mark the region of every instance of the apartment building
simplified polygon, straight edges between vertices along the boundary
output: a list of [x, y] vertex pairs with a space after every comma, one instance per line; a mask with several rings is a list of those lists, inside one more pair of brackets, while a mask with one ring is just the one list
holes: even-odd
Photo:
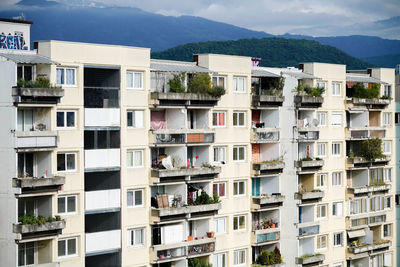
[[[347, 71], [345, 65], [318, 63], [303, 63], [297, 68], [259, 68], [255, 58], [212, 54], [194, 55], [193, 62], [168, 61], [150, 59], [150, 49], [142, 48], [57, 41], [35, 42], [34, 50], [20, 51], [31, 42], [23, 33], [25, 46], [7, 46], [17, 40], [21, 43], [21, 29], [11, 29], [14, 24], [29, 32], [29, 22], [1, 21], [14, 38], [0, 52], [0, 101], [3, 127], [0, 149], [4, 169], [1, 190], [1, 239], [1, 266], [195, 266], [195, 262], [210, 262], [214, 267], [231, 266], [249, 266], [258, 263], [286, 266], [396, 266], [395, 212], [394, 207], [395, 180], [394, 129], [394, 70], [377, 68], [363, 71]], [[365, 144], [378, 151], [380, 157], [365, 155]], [[373, 89], [378, 91], [373, 98], [361, 94]], [[209, 82], [214, 86], [206, 93], [201, 85]]]

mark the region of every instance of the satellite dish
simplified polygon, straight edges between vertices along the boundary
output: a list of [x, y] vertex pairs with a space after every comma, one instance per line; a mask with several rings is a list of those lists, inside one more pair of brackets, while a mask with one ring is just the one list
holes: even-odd
[[315, 127], [317, 127], [319, 124], [319, 120], [317, 119], [313, 119], [312, 121], [312, 125]]

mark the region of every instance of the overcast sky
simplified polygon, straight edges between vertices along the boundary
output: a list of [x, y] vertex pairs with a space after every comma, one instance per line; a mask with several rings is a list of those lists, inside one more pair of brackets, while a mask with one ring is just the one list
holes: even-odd
[[[377, 35], [382, 37], [400, 39], [400, 25], [394, 26], [390, 30], [381, 25], [376, 25], [373, 21], [383, 20], [400, 15], [400, 0], [212, 0], [95, 0], [109, 5], [128, 6], [137, 7], [146, 11], [172, 16], [189, 15], [202, 17], [251, 29], [263, 31], [273, 34], [296, 33], [318, 36], [347, 35], [352, 34]], [[54, 0], [61, 2], [82, 2], [87, 4], [94, 1], [88, 0]], [[0, 0], [0, 2], [16, 3], [20, 0]]]

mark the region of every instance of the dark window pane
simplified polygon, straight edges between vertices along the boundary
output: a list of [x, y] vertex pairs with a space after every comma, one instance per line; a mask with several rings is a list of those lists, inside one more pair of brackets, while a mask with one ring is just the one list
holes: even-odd
[[24, 175], [24, 155], [23, 153], [19, 153], [18, 156], [18, 177], [23, 177]]
[[57, 171], [65, 171], [65, 154], [57, 154]]
[[32, 79], [32, 66], [24, 66], [24, 77], [25, 81], [31, 81]]
[[75, 125], [75, 113], [73, 112], [67, 112], [67, 127], [74, 127]]
[[75, 170], [76, 166], [75, 165], [75, 154], [67, 154], [67, 170]]
[[61, 197], [59, 198], [58, 199], [58, 213], [64, 213], [66, 212], [65, 207], [65, 197]]
[[69, 239], [68, 242], [68, 255], [72, 255], [76, 254], [76, 239]]
[[34, 243], [32, 242], [28, 242], [30, 243], [26, 243], [26, 265], [29, 265], [34, 264]]
[[127, 126], [131, 127], [132, 125], [133, 127], [133, 117], [132, 119], [133, 112], [127, 112]]
[[67, 255], [66, 254], [66, 242], [65, 240], [62, 240], [58, 241], [58, 255], [59, 257]]
[[97, 149], [106, 149], [107, 147], [107, 131], [97, 131]]
[[76, 210], [76, 198], [75, 196], [71, 196], [67, 198], [67, 206], [68, 212], [75, 212]]
[[120, 146], [120, 131], [110, 131], [110, 148], [119, 148]]
[[33, 177], [33, 154], [31, 153], [26, 153], [25, 156], [25, 173], [26, 177]]
[[142, 201], [142, 191], [140, 190], [136, 191], [135, 192], [135, 205], [138, 206], [142, 205], [143, 204]]
[[96, 132], [92, 131], [84, 131], [84, 149], [93, 149], [95, 148], [94, 141], [94, 133]]
[[64, 127], [65, 123], [64, 122], [64, 112], [57, 112], [57, 127]]
[[22, 66], [18, 66], [17, 71], [17, 79], [20, 80], [18, 79], [23, 78], [22, 71]]

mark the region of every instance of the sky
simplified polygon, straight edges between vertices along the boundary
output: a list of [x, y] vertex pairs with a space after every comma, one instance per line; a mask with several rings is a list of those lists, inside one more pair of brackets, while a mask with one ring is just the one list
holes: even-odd
[[[95, 0], [96, 2], [111, 5], [136, 7], [149, 12], [172, 16], [190, 15], [197, 16], [254, 30], [264, 31], [273, 34], [282, 34], [286, 33], [303, 34], [314, 36], [328, 36], [356, 34], [381, 36], [385, 38], [400, 39], [400, 22], [399, 18], [390, 28], [387, 23], [376, 23], [376, 21], [384, 20], [400, 15], [400, 0], [278, 0], [160, 0]], [[54, 0], [66, 3], [89, 4], [95, 1], [89, 0]], [[0, 0], [5, 5], [12, 5], [20, 0]]]

